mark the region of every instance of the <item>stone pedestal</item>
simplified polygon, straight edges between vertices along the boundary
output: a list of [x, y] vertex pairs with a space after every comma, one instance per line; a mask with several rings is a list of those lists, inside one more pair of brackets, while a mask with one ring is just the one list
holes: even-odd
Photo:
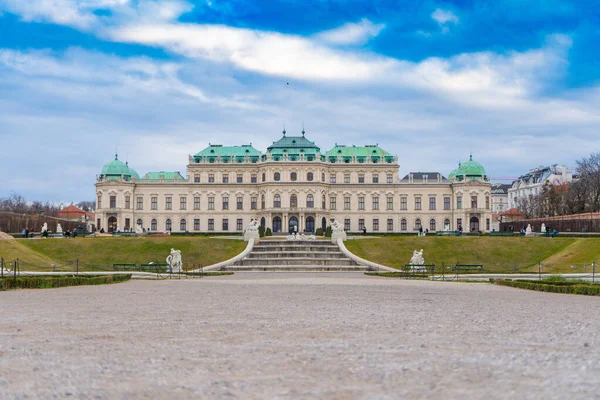
[[245, 232], [244, 233], [244, 241], [248, 241], [251, 239], [255, 239], [255, 241], [258, 241], [260, 239], [260, 235], [258, 231], [247, 231]]
[[344, 233], [343, 231], [341, 232], [332, 232], [331, 240], [333, 244], [337, 243], [337, 239], [340, 238], [344, 241], [348, 240], [347, 239], [347, 235], [345, 231]]

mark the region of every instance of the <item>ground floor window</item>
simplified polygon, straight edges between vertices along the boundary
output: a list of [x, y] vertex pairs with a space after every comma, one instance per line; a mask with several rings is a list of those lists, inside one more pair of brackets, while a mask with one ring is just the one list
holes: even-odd
[[359, 230], [363, 231], [365, 227], [365, 223], [364, 219], [359, 219], [358, 224]]
[[200, 219], [196, 218], [198, 219], [194, 219], [194, 229], [195, 231], [199, 231], [200, 229]]
[[125, 218], [125, 229], [126, 231], [130, 230], [130, 218]]
[[223, 231], [227, 231], [229, 230], [228, 223], [228, 219], [226, 218], [222, 220], [222, 229]]
[[415, 230], [418, 230], [422, 228], [421, 221], [420, 219], [416, 219], [415, 222]]
[[490, 220], [488, 217], [486, 220], [486, 231], [489, 231], [490, 229]]
[[387, 230], [389, 231], [393, 231], [393, 219], [387, 219]]
[[152, 231], [156, 231], [157, 229], [157, 221], [156, 219], [152, 219], [151, 222], [151, 229]]
[[457, 221], [457, 229], [460, 230], [462, 229], [462, 218], [458, 218]]
[[243, 219], [239, 218], [238, 218], [236, 222], [236, 229], [239, 231], [243, 230]]
[[143, 223], [142, 219], [138, 219], [136, 223], [138, 225], [136, 226], [140, 226], [143, 227]]
[[401, 232], [402, 231], [406, 231], [407, 229], [407, 221], [406, 219], [402, 219], [400, 225]]
[[345, 218], [347, 219], [344, 219], [344, 230], [346, 231], [350, 231], [351, 227], [351, 223], [349, 218]]
[[214, 231], [214, 218], [213, 220], [212, 218], [208, 220], [208, 230], [210, 231]]
[[435, 219], [431, 219], [430, 222], [429, 230], [432, 231], [436, 231], [436, 223]]
[[181, 232], [185, 232], [187, 229], [187, 221], [185, 219], [181, 219], [180, 222], [180, 230]]
[[165, 223], [165, 230], [167, 231], [171, 231], [172, 229], [172, 221], [169, 219], [167, 219]]
[[379, 219], [373, 219], [373, 231], [379, 231]]

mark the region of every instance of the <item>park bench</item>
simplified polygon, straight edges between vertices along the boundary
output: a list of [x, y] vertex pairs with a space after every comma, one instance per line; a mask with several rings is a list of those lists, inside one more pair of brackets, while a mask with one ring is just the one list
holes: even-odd
[[433, 274], [435, 266], [435, 264], [405, 264], [402, 269], [403, 272], [411, 274], [427, 274], [429, 271], [432, 275]]
[[134, 232], [122, 232], [114, 233], [113, 231], [113, 236], [136, 236], [136, 233]]
[[113, 264], [113, 268], [118, 271], [134, 271], [138, 270], [138, 268], [136, 264], [132, 264], [122, 263], [120, 264]]
[[436, 236], [458, 236], [459, 234], [459, 232], [457, 231], [437, 231], [436, 234]]
[[452, 271], [459, 273], [460, 272], [479, 272], [483, 271], [483, 264], [461, 264], [457, 263], [452, 269]]
[[164, 273], [168, 271], [169, 265], [170, 264], [162, 263], [155, 263], [151, 264], [141, 264], [140, 269], [142, 271], [147, 272]]

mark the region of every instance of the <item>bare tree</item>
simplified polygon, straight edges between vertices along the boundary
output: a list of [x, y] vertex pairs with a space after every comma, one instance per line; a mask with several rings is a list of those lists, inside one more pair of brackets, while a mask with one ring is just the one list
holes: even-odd
[[592, 153], [589, 157], [585, 157], [577, 161], [577, 172], [579, 181], [584, 186], [587, 193], [587, 203], [585, 209], [585, 211], [595, 212], [600, 210], [600, 152], [598, 153]]

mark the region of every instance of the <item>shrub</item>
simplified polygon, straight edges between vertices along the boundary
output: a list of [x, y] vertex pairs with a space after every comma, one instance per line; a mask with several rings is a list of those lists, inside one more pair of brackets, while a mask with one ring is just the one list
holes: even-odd
[[270, 228], [268, 226], [265, 233], [265, 236], [272, 236], [272, 232]]
[[259, 235], [260, 237], [264, 237], [265, 235], [265, 230], [263, 226], [261, 225], [260, 224], [258, 229]]
[[325, 234], [325, 237], [331, 237], [332, 233], [332, 229], [331, 226], [327, 226]]
[[569, 282], [560, 282], [512, 280], [492, 279], [489, 281], [494, 284], [512, 287], [546, 292], [572, 294], [600, 296], [600, 285], [591, 283]]
[[322, 227], [321, 229], [320, 227], [316, 229], [315, 234], [317, 236], [323, 236], [323, 232]]
[[60, 276], [28, 276], [26, 277], [20, 276], [16, 278], [8, 278], [0, 279], [0, 290], [24, 288], [29, 289], [52, 288], [83, 285], [96, 285], [123, 282], [131, 279], [131, 274], [121, 274], [117, 275], [108, 275], [98, 276], [82, 275]]

